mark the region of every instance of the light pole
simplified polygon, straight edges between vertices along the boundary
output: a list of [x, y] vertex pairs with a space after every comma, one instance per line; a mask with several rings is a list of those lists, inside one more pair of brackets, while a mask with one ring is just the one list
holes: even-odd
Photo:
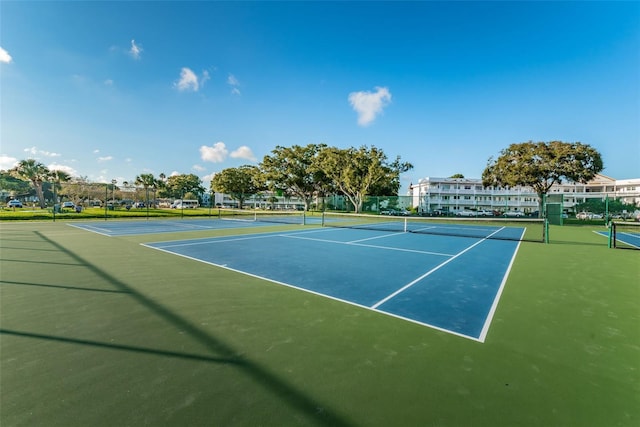
[[112, 206], [114, 211], [115, 209], [115, 199], [114, 201], [115, 195], [115, 185], [117, 184], [117, 180], [116, 179], [112, 179], [111, 183], [112, 185]]

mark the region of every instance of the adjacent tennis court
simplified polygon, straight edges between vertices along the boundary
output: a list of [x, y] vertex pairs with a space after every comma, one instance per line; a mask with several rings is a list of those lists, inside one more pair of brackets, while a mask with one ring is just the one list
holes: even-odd
[[482, 238], [455, 238], [443, 236], [354, 229], [316, 228], [308, 230], [150, 243], [145, 246], [247, 274], [384, 313], [479, 341], [484, 341], [496, 306], [518, 246], [516, 241], [499, 241]]
[[159, 233], [171, 233], [189, 231], [201, 231], [232, 228], [245, 228], [269, 225], [265, 222], [245, 221], [221, 221], [217, 219], [200, 219], [180, 220], [177, 219], [173, 220], [146, 220], [112, 221], [94, 221], [83, 223], [69, 223], [69, 225], [89, 231], [111, 237], [119, 236], [152, 234]]
[[640, 224], [633, 222], [613, 222], [611, 231], [613, 232], [612, 238], [614, 247], [621, 248], [640, 249]]

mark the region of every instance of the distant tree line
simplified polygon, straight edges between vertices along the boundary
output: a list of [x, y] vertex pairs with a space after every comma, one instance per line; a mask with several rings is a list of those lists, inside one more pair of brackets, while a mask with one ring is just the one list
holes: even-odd
[[341, 149], [323, 144], [309, 144], [305, 146], [296, 145], [289, 147], [277, 146], [271, 153], [265, 157], [259, 166], [246, 166], [224, 169], [213, 177], [211, 187], [212, 191], [228, 194], [242, 205], [246, 196], [266, 191], [280, 192], [288, 196], [298, 197], [304, 204], [305, 210], [308, 210], [313, 199], [333, 194], [341, 194], [349, 200], [357, 212], [361, 211], [365, 197], [369, 195], [387, 196], [397, 195], [400, 187], [400, 174], [414, 168], [409, 162], [401, 162], [399, 155], [394, 161], [389, 161], [385, 153], [376, 147], [366, 147]]
[[[359, 212], [366, 196], [371, 195], [389, 196], [397, 195], [400, 187], [400, 174], [414, 167], [409, 163], [400, 161], [400, 156], [390, 162], [382, 150], [375, 147], [366, 147], [341, 149], [323, 144], [310, 144], [306, 146], [277, 147], [257, 166], [247, 165], [225, 169], [215, 174], [210, 187], [211, 191], [227, 194], [242, 205], [246, 197], [268, 191], [300, 198], [308, 210], [313, 198], [340, 193], [345, 196]], [[70, 176], [62, 171], [52, 170], [33, 159], [21, 160], [12, 170], [0, 172], [0, 187], [18, 196], [27, 196], [33, 191], [43, 209], [47, 201], [66, 197], [73, 200], [113, 199], [117, 189], [123, 193], [131, 193], [133, 189], [142, 187], [146, 201], [160, 198], [200, 198], [206, 190], [198, 176], [192, 174], [168, 176], [161, 174], [157, 177], [150, 173], [138, 175], [133, 182], [91, 183], [86, 178]]]
[[[400, 174], [413, 169], [412, 163], [402, 161], [398, 155], [392, 162], [380, 148], [364, 146], [342, 149], [321, 144], [309, 144], [305, 146], [294, 145], [290, 147], [278, 146], [257, 166], [247, 165], [225, 169], [214, 175], [210, 187], [211, 191], [228, 194], [242, 206], [246, 197], [267, 191], [278, 192], [290, 197], [298, 197], [303, 203], [308, 210], [313, 198], [337, 194], [344, 195], [359, 213], [366, 196], [396, 196], [400, 187]], [[584, 183], [594, 178], [604, 167], [600, 153], [589, 145], [578, 142], [571, 143], [562, 141], [538, 142], [529, 141], [510, 145], [496, 158], [490, 158], [482, 175], [483, 186], [531, 186], [542, 200], [552, 186], [565, 180]], [[44, 165], [32, 159], [20, 161], [12, 170], [0, 172], [0, 187], [14, 194], [25, 195], [30, 184], [42, 208], [48, 198], [45, 192], [76, 197], [101, 198], [96, 191], [104, 191], [105, 198], [116, 190], [116, 183], [92, 184], [84, 178], [72, 178], [62, 171], [50, 170]], [[157, 179], [153, 174], [140, 174], [131, 182], [120, 183], [126, 188], [130, 186], [142, 187], [146, 198], [200, 198], [205, 191], [200, 178], [192, 174], [177, 175], [168, 177], [161, 173]], [[462, 178], [463, 174], [455, 174], [451, 178]]]
[[13, 169], [0, 172], [0, 188], [10, 193], [12, 197], [23, 198], [35, 196], [41, 208], [45, 208], [48, 200], [56, 204], [58, 200], [66, 199], [78, 201], [83, 200], [104, 200], [106, 204], [108, 197], [115, 198], [116, 191], [120, 192], [120, 198], [124, 194], [131, 194], [135, 188], [142, 187], [143, 191], [142, 199], [148, 201], [157, 197], [168, 198], [197, 197], [206, 191], [199, 177], [192, 174], [175, 175], [168, 177], [161, 173], [157, 179], [153, 174], [140, 174], [131, 182], [125, 181], [121, 183], [114, 182], [108, 183], [97, 183], [91, 182], [85, 177], [72, 177], [61, 170], [51, 170], [41, 163], [33, 159], [21, 160]]

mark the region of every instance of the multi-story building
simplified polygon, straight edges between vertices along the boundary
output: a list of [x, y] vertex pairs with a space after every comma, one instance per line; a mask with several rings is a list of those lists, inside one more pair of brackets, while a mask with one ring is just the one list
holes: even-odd
[[[412, 206], [422, 213], [432, 212], [449, 213], [456, 213], [467, 210], [489, 210], [503, 212], [520, 212], [524, 214], [528, 214], [538, 210], [539, 204], [538, 194], [529, 186], [503, 187], [483, 187], [481, 179], [455, 178], [438, 178], [428, 177], [422, 179], [416, 184], [412, 184], [409, 189], [409, 194], [412, 198]], [[591, 198], [606, 199], [615, 199], [640, 207], [640, 178], [622, 180], [618, 180], [602, 175], [597, 175], [593, 180], [585, 184], [571, 182], [554, 185], [549, 191], [550, 195], [563, 194], [563, 204], [565, 212], [574, 212], [574, 206]]]

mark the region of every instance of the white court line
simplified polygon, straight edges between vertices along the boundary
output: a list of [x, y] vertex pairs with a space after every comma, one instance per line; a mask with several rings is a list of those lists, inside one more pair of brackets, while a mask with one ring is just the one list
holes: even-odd
[[396, 236], [399, 234], [396, 232], [392, 233], [379, 236], [377, 236], [361, 239], [351, 241], [348, 243], [357, 243], [365, 241], [377, 239], [390, 237], [392, 236]]
[[[85, 231], [93, 232], [94, 233], [109, 237], [112, 237], [111, 231], [107, 229], [105, 229], [98, 227], [94, 227], [89, 225], [83, 224], [82, 226], [80, 225], [67, 223], [67, 225]], [[102, 231], [97, 231], [100, 230]]]
[[479, 341], [484, 343], [487, 334], [491, 323], [499, 302], [502, 293], [505, 286], [510, 273], [510, 271], [514, 263], [523, 238], [526, 232], [526, 227], [522, 233], [512, 257], [506, 271], [504, 275], [497, 293], [494, 298], [494, 300], [485, 320], [485, 322], [478, 338]]
[[[296, 239], [307, 240], [344, 245], [366, 247], [394, 251], [407, 252], [441, 256], [450, 257], [455, 255], [445, 253], [424, 251], [409, 249], [398, 248], [375, 245], [370, 245], [366, 244], [356, 243], [352, 241], [346, 242], [324, 239], [319, 239], [303, 237], [299, 237], [294, 235], [282, 235], [279, 237], [283, 237]], [[367, 238], [362, 240], [368, 240]]]
[[410, 318], [376, 309], [344, 299], [325, 294], [302, 287], [279, 281], [245, 271], [232, 268], [225, 265], [215, 263], [161, 248], [140, 244], [143, 246], [187, 259], [221, 268], [265, 281], [295, 289], [315, 295], [344, 303], [364, 309], [373, 311], [380, 314], [396, 318], [443, 332], [475, 341], [479, 340], [475, 337], [467, 335], [431, 324], [415, 320]]
[[[196, 245], [223, 242], [229, 242], [245, 240], [268, 238], [269, 237], [280, 237], [285, 235], [281, 232], [266, 232], [268, 233], [244, 234], [237, 234], [229, 236], [207, 237], [188, 239], [173, 240], [154, 242], [149, 242], [143, 245], [163, 245], [162, 248]], [[318, 232], [323, 230], [308, 230], [306, 231], [300, 231], [290, 232], [293, 234], [302, 234]]]
[[449, 263], [468, 251], [481, 243], [485, 241], [493, 235], [505, 228], [504, 226], [500, 229], [495, 231], [495, 232], [470, 246], [460, 252], [437, 266], [411, 282], [386, 297], [375, 304], [370, 307], [375, 309], [386, 302], [408, 289], [417, 283]]
[[190, 240], [188, 242], [163, 245], [162, 247], [153, 247], [159, 249], [178, 247], [193, 246], [207, 244], [247, 240], [264, 239], [262, 238], [276, 237], [277, 235], [272, 234], [270, 235], [254, 235], [242, 237], [234, 236], [231, 238], [216, 237], [199, 239], [198, 241], [194, 241]]

